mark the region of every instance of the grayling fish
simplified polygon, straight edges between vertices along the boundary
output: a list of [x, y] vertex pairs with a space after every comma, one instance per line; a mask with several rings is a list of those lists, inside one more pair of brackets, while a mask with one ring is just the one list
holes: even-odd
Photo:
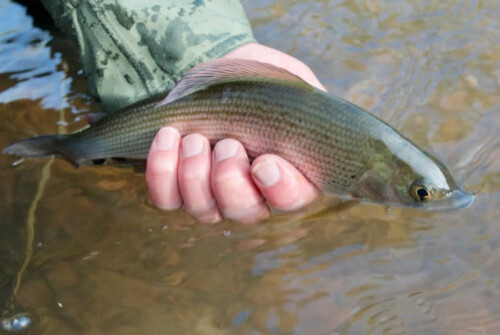
[[233, 138], [242, 142], [251, 158], [266, 153], [277, 154], [292, 163], [317, 187], [324, 192], [348, 199], [358, 199], [379, 203], [437, 209], [464, 208], [472, 202], [474, 196], [461, 190], [446, 167], [435, 158], [422, 150], [381, 120], [357, 106], [313, 87], [298, 77], [278, 67], [253, 61], [232, 59], [211, 61], [196, 67], [187, 74], [160, 104], [135, 105], [118, 112], [110, 113], [91, 126], [74, 134], [41, 136], [17, 142], [5, 148], [3, 153], [25, 157], [42, 157], [59, 154], [77, 166], [91, 160], [115, 157], [145, 159], [156, 132], [164, 125], [176, 127], [182, 135], [195, 132], [206, 135], [213, 143], [224, 138]]

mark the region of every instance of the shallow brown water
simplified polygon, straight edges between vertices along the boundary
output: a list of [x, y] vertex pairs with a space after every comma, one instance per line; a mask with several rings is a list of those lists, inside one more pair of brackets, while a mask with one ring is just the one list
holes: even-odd
[[[384, 1], [380, 0], [332, 1], [243, 1], [258, 40], [300, 58], [310, 65], [331, 92], [364, 106], [443, 159], [466, 188], [478, 193], [473, 205], [464, 211], [437, 213], [363, 205], [330, 211], [316, 216], [275, 215], [267, 222], [249, 227], [226, 222], [212, 226], [199, 225], [181, 211], [163, 213], [147, 205], [144, 177], [125, 167], [88, 167], [77, 170], [62, 160], [31, 160], [12, 167], [13, 158], [0, 155], [0, 308], [6, 305], [15, 290], [16, 312], [29, 312], [35, 318], [29, 334], [500, 334], [500, 36], [500, 6], [497, 1]], [[99, 109], [88, 95], [75, 52], [56, 32], [36, 28], [23, 7], [6, 0], [0, 0], [0, 148], [17, 139], [35, 135], [76, 130], [85, 124], [82, 115]], [[29, 245], [33, 246], [31, 258], [15, 287]], [[6, 319], [11, 313], [0, 313]]]

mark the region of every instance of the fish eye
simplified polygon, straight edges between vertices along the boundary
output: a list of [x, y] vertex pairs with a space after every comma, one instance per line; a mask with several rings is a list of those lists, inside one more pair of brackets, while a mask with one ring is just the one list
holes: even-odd
[[422, 185], [412, 185], [411, 188], [411, 195], [417, 200], [423, 202], [423, 201], [427, 201], [431, 199], [431, 192], [426, 188]]

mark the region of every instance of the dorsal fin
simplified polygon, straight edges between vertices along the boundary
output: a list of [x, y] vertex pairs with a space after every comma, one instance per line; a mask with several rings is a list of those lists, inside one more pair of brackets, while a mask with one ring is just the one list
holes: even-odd
[[203, 63], [188, 71], [185, 75], [169, 93], [167, 97], [156, 106], [163, 105], [193, 93], [204, 89], [212, 85], [234, 81], [251, 80], [287, 81], [305, 85], [309, 87], [311, 86], [299, 77], [282, 68], [266, 63], [262, 63], [257, 61], [241, 59], [218, 59]]

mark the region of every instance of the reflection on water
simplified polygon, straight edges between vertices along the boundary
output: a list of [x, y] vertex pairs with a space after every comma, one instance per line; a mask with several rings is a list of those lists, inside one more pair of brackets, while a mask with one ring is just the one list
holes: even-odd
[[[479, 192], [472, 207], [460, 212], [432, 213], [362, 204], [316, 215], [276, 215], [263, 224], [250, 227], [226, 223], [210, 226], [199, 225], [181, 211], [164, 214], [148, 206], [143, 178], [129, 169], [113, 167], [90, 167], [77, 170], [62, 160], [29, 160], [13, 168], [11, 157], [0, 156], [1, 193], [0, 212], [0, 306], [2, 318], [16, 312], [29, 312], [35, 318], [32, 334], [226, 334], [256, 333], [373, 334], [494, 334], [500, 333], [500, 211], [500, 145], [498, 136], [500, 99], [500, 8], [495, 1], [395, 1], [371, 0], [341, 1], [269, 1], [244, 2], [258, 40], [301, 58], [312, 67], [330, 91], [366, 107], [442, 158], [470, 191]], [[76, 129], [84, 124], [79, 115], [99, 109], [89, 98], [74, 55], [66, 40], [53, 37], [55, 33], [35, 28], [23, 7], [6, 0], [0, 0], [0, 147], [23, 137]], [[18, 271], [22, 269], [29, 237], [34, 237], [32, 255], [16, 289]], [[41, 183], [43, 171], [48, 171], [45, 186]]]

